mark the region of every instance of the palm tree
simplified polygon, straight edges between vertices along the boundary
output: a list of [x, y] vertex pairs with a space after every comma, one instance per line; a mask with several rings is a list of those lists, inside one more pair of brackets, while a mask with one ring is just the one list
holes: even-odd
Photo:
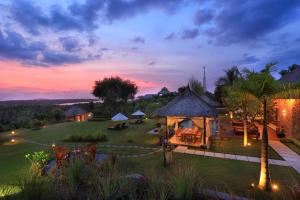
[[258, 187], [262, 189], [267, 191], [271, 191], [271, 182], [269, 166], [268, 160], [269, 156], [268, 134], [267, 127], [267, 105], [272, 99], [278, 97], [287, 98], [294, 97], [300, 97], [300, 93], [298, 89], [295, 89], [295, 86], [291, 87], [288, 87], [277, 82], [271, 74], [272, 66], [274, 66], [274, 64], [273, 63], [271, 67], [267, 65], [265, 70], [263, 70], [259, 73], [250, 73], [246, 78], [247, 84], [243, 84], [242, 90], [246, 91], [250, 93], [256, 97], [261, 102], [263, 110], [263, 131], [262, 136], [261, 159], [261, 167], [260, 178]]
[[215, 84], [216, 85], [215, 92], [215, 96], [218, 101], [222, 103], [223, 103], [223, 99], [225, 95], [225, 87], [232, 86], [232, 85], [234, 82], [236, 80], [240, 78], [241, 78], [241, 74], [237, 66], [234, 66], [226, 70], [225, 71], [225, 76], [219, 77]]

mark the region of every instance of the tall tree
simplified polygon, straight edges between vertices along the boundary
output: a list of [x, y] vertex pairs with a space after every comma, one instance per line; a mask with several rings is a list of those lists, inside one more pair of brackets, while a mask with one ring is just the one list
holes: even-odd
[[116, 107], [118, 103], [126, 103], [129, 99], [133, 99], [138, 90], [138, 89], [137, 85], [129, 80], [124, 80], [119, 77], [112, 77], [108, 78], [104, 78], [103, 80], [96, 81], [92, 92], [93, 95], [103, 100], [106, 105], [110, 108], [108, 112], [113, 112], [118, 108]]
[[277, 81], [274, 78], [271, 74], [272, 68], [270, 65], [267, 65], [266, 68], [259, 73], [249, 73], [246, 78], [247, 84], [243, 84], [242, 90], [250, 93], [258, 99], [261, 103], [263, 110], [263, 131], [262, 136], [261, 159], [261, 168], [259, 184], [259, 188], [267, 191], [271, 191], [271, 182], [269, 166], [268, 160], [269, 158], [268, 133], [267, 128], [267, 106], [268, 102], [271, 102], [273, 98], [277, 98], [281, 96], [285, 98], [291, 97], [295, 98], [295, 96], [300, 97], [300, 93], [297, 89], [293, 88], [289, 88], [281, 84]]
[[225, 75], [220, 77], [216, 82], [215, 85], [216, 85], [215, 92], [215, 96], [218, 101], [223, 104], [223, 99], [226, 95], [225, 96], [226, 90], [225, 92], [225, 87], [232, 86], [232, 85], [234, 82], [236, 80], [240, 78], [241, 78], [241, 73], [238, 68], [237, 66], [234, 66], [226, 70], [225, 71]]
[[192, 91], [199, 95], [201, 95], [205, 92], [204, 91], [203, 87], [200, 81], [194, 78], [190, 78], [189, 81], [189, 86]]

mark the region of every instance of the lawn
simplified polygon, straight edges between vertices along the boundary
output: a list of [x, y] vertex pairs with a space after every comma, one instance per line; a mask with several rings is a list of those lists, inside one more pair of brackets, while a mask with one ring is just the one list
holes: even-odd
[[[24, 138], [45, 144], [51, 145], [52, 143], [56, 143], [58, 145], [69, 145], [69, 146], [81, 144], [82, 143], [66, 143], [62, 141], [69, 135], [74, 134], [96, 134], [100, 132], [107, 135], [108, 141], [101, 143], [98, 148], [98, 151], [102, 152], [124, 154], [136, 154], [149, 152], [149, 150], [145, 150], [132, 148], [109, 148], [101, 147], [101, 144], [135, 145], [139, 145], [153, 147], [157, 147], [158, 137], [145, 133], [154, 128], [155, 124], [153, 120], [145, 120], [145, 123], [141, 125], [133, 125], [126, 129], [118, 131], [107, 130], [107, 126], [109, 125], [110, 121], [96, 122], [71, 122], [52, 125], [40, 130], [16, 130], [17, 135], [13, 138], [16, 138], [16, 144], [6, 143], [0, 145], [0, 172], [1, 176], [0, 181], [0, 185], [7, 184], [14, 184], [17, 180], [22, 178], [26, 173], [29, 163], [24, 157], [25, 154], [41, 150], [49, 150], [49, 147], [40, 146], [35, 144], [25, 143], [19, 140], [18, 137]], [[2, 138], [6, 137], [10, 138], [9, 131], [5, 133], [1, 133]], [[128, 139], [133, 140], [129, 144]]]
[[[25, 143], [19, 142], [18, 137], [24, 138], [38, 142], [51, 145], [52, 143], [73, 145], [74, 144], [62, 142], [68, 135], [75, 134], [95, 134], [102, 133], [107, 135], [108, 141], [99, 144], [96, 149], [100, 152], [117, 154], [122, 155], [132, 155], [149, 153], [155, 150], [151, 149], [143, 149], [134, 147], [134, 145], [148, 147], [157, 147], [158, 137], [145, 133], [155, 126], [154, 120], [148, 120], [142, 125], [135, 125], [120, 131], [110, 131], [106, 129], [110, 122], [80, 122], [65, 123], [52, 125], [40, 130], [21, 130], [17, 131], [16, 144], [5, 143], [0, 146], [0, 175], [1, 173], [0, 185], [13, 184], [27, 175], [29, 164], [25, 159], [24, 154], [40, 150], [49, 150], [49, 147], [40, 146], [35, 144]], [[239, 194], [244, 195], [252, 182], [257, 183], [259, 176], [259, 164], [241, 161], [212, 158], [182, 154], [174, 154], [175, 165], [179, 163], [184, 163], [189, 165], [193, 165], [200, 171], [203, 176], [205, 185], [209, 188], [232, 192]], [[157, 152], [153, 154], [138, 157], [120, 158], [120, 163], [125, 171], [129, 173], [137, 172], [149, 175], [154, 175], [163, 178], [170, 169], [162, 167], [162, 152]], [[300, 176], [295, 170], [289, 167], [284, 167], [271, 165], [271, 174], [273, 182], [279, 184], [281, 188], [291, 186], [296, 183], [300, 184]], [[240, 154], [247, 154], [253, 156], [259, 156], [259, 144], [254, 141], [249, 141], [253, 144], [246, 150], [241, 146], [242, 141], [236, 139], [232, 139], [221, 143], [213, 143], [212, 148], [217, 151], [239, 154], [234, 151], [239, 151]], [[2, 136], [8, 135], [10, 133], [1, 133]], [[134, 140], [129, 144], [128, 139]], [[255, 148], [256, 150], [247, 150], [251, 148]]]
[[300, 147], [295, 144], [294, 142], [287, 139], [283, 140], [280, 141], [285, 144], [287, 146], [293, 151], [299, 155], [300, 155]]
[[[175, 153], [174, 156], [174, 165], [181, 164], [194, 165], [199, 171], [202, 176], [204, 185], [209, 188], [221, 191], [233, 192], [233, 193], [246, 196], [251, 183], [257, 184], [259, 179], [260, 165], [257, 163], [252, 163], [248, 162], [214, 158], [183, 154]], [[126, 159], [122, 161], [124, 168], [128, 170], [128, 172], [139, 172], [143, 174], [148, 174], [152, 176], [162, 177], [160, 178], [164, 179], [165, 174], [171, 169], [162, 167], [163, 158], [162, 153], [158, 153], [146, 157]], [[270, 166], [272, 182], [277, 184], [282, 190], [286, 190], [295, 185], [296, 184], [300, 184], [300, 176], [293, 168], [271, 165]]]
[[[243, 139], [241, 138], [228, 138], [224, 139], [217, 139], [212, 141], [209, 151], [219, 152], [224, 153], [240, 155], [251, 156], [256, 157], [260, 157], [261, 151], [261, 141], [257, 141], [252, 139], [248, 139], [248, 143], [252, 144], [251, 145], [246, 147], [243, 146]], [[269, 154], [271, 159], [275, 159], [282, 160], [281, 156], [276, 153], [270, 146], [269, 148]]]

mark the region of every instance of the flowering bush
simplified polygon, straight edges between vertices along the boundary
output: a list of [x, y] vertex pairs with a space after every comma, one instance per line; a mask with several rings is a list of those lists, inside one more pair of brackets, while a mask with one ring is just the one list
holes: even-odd
[[26, 159], [30, 160], [31, 164], [31, 166], [30, 168], [32, 173], [35, 174], [41, 174], [43, 168], [46, 163], [47, 165], [47, 162], [49, 158], [49, 154], [44, 151], [40, 151], [30, 154], [26, 154], [25, 157]]

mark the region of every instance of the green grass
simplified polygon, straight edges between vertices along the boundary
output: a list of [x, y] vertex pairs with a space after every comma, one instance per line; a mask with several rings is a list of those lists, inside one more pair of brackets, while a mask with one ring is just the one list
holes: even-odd
[[[221, 191], [233, 192], [233, 193], [246, 196], [246, 193], [252, 183], [258, 184], [260, 168], [259, 163], [252, 163], [248, 162], [214, 158], [183, 154], [178, 154], [174, 153], [174, 165], [181, 163], [185, 163], [188, 165], [195, 165], [204, 179], [204, 185], [209, 188]], [[163, 162], [163, 157], [161, 152], [150, 156], [145, 157], [122, 160], [123, 168], [127, 169], [128, 173], [133, 172], [131, 173], [137, 172], [148, 175], [164, 178], [166, 172], [170, 170], [170, 168], [164, 168], [162, 164]], [[285, 167], [272, 165], [270, 167], [272, 182], [278, 184], [281, 190], [287, 190], [296, 184], [300, 184], [300, 175], [293, 169], [289, 167]]]
[[[126, 146], [129, 145], [135, 145], [153, 147], [157, 147], [158, 137], [145, 133], [155, 126], [154, 120], [146, 120], [145, 124], [132, 126], [127, 129], [119, 131], [111, 131], [106, 129], [110, 122], [79, 122], [65, 123], [49, 126], [43, 129], [34, 131], [30, 130], [17, 130], [18, 136], [14, 136], [17, 140], [16, 144], [3, 143], [0, 147], [0, 185], [14, 184], [20, 179], [28, 175], [29, 162], [25, 160], [24, 155], [35, 151], [44, 150], [49, 150], [49, 147], [45, 147], [33, 144], [19, 142], [18, 137], [29, 139], [34, 141], [51, 145], [52, 143], [74, 145], [78, 145], [78, 143], [64, 143], [63, 140], [73, 134], [91, 134], [96, 135], [100, 133], [107, 135], [108, 141], [99, 143], [97, 150], [104, 153], [111, 153], [125, 155], [129, 155], [147, 153], [154, 150], [147, 149], [112, 147], [102, 146], [109, 144]], [[215, 189], [232, 192], [243, 195], [252, 182], [257, 183], [259, 178], [259, 164], [247, 162], [196, 156], [183, 154], [175, 154], [174, 159], [175, 163], [184, 163], [196, 166], [204, 177], [206, 186]], [[162, 153], [160, 152], [154, 154], [135, 158], [120, 158], [120, 163], [125, 171], [129, 173], [142, 173], [152, 175], [163, 178], [169, 169], [162, 167]], [[250, 140], [252, 146], [245, 149], [242, 145], [242, 140], [236, 138], [226, 141], [221, 141], [221, 144], [213, 143], [212, 149], [218, 152], [222, 152], [253, 156], [260, 156], [260, 144]], [[300, 178], [299, 174], [289, 167], [284, 167], [271, 165], [271, 175], [273, 182], [279, 184], [280, 187], [286, 188], [296, 183], [300, 184]], [[10, 138], [9, 133], [1, 133], [0, 136]], [[128, 139], [132, 139], [132, 143], [128, 143]], [[271, 158], [276, 158], [273, 153]]]
[[[49, 148], [41, 146], [35, 144], [23, 143], [18, 140], [18, 136], [24, 138], [45, 144], [51, 145], [52, 143], [56, 143], [58, 145], [65, 145], [63, 144], [78, 146], [78, 143], [66, 143], [62, 141], [70, 135], [75, 134], [84, 134], [95, 135], [102, 133], [107, 135], [108, 141], [99, 144], [114, 144], [131, 145], [156, 146], [159, 137], [145, 133], [156, 126], [153, 120], [145, 120], [145, 123], [141, 125], [133, 125], [126, 129], [118, 131], [107, 130], [107, 126], [109, 125], [110, 121], [94, 122], [71, 122], [52, 125], [40, 130], [17, 130], [17, 135], [13, 137], [18, 141], [14, 144], [6, 143], [0, 144], [0, 172], [1, 176], [0, 181], [0, 185], [13, 184], [26, 175], [27, 170], [29, 166], [29, 162], [24, 158], [25, 154], [40, 150], [49, 150]], [[109, 153], [133, 154], [138, 153], [143, 153], [143, 150], [135, 149], [99, 148], [100, 152]], [[11, 139], [10, 132], [1, 133], [0, 137]], [[128, 141], [129, 138], [133, 140], [130, 144]]]
[[[248, 139], [248, 143], [252, 144], [251, 145], [246, 147], [243, 146], [243, 139], [241, 138], [229, 138], [225, 140], [217, 139], [212, 141], [210, 149], [207, 151], [211, 151], [218, 152], [231, 154], [242, 155], [247, 156], [260, 157], [261, 151], [261, 141], [257, 141], [252, 139]], [[274, 159], [283, 160], [281, 156], [276, 153], [270, 146], [269, 148], [269, 154], [271, 159]]]
[[300, 155], [300, 147], [298, 146], [293, 142], [286, 139], [287, 140], [281, 140], [282, 144], [283, 143], [287, 146], [293, 151], [299, 155]]

